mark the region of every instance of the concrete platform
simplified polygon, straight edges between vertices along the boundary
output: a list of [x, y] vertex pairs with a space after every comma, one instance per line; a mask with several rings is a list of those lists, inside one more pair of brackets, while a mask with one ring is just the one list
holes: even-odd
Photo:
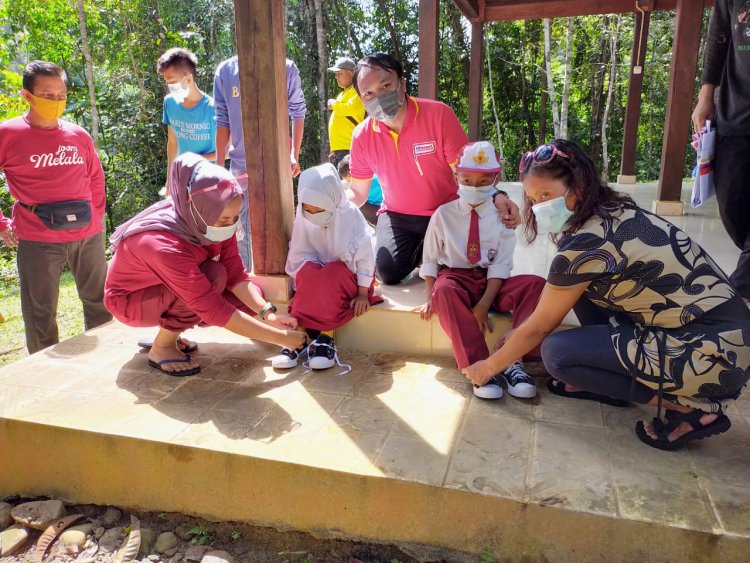
[[350, 374], [338, 377], [336, 369], [306, 374], [302, 368], [278, 374], [268, 366], [273, 347], [253, 344], [214, 329], [195, 330], [191, 336], [200, 340], [201, 375], [179, 379], [157, 374], [134, 344], [141, 332], [112, 323], [0, 369], [0, 495], [18, 492], [157, 511], [180, 511], [208, 517], [390, 542], [414, 542], [478, 553], [490, 548], [499, 559], [538, 561], [746, 561], [750, 548], [750, 400], [740, 400], [729, 410], [734, 426], [730, 432], [676, 453], [664, 453], [640, 444], [631, 430], [636, 420], [654, 415], [646, 408], [619, 409], [548, 395], [540, 379], [540, 396], [529, 402], [506, 397], [496, 403], [477, 400], [451, 360], [433, 356], [342, 351], [342, 358], [355, 366]]
[[[499, 561], [750, 561], [750, 395], [739, 400], [728, 410], [734, 427], [726, 434], [670, 454], [641, 445], [632, 430], [636, 420], [653, 417], [653, 409], [638, 407], [619, 409], [549, 395], [539, 377], [540, 396], [529, 402], [507, 396], [497, 402], [479, 401], [445, 352], [449, 344], [434, 320], [425, 324], [410, 310], [424, 299], [420, 283], [382, 290], [389, 300], [337, 333], [342, 359], [355, 369], [342, 377], [337, 369], [308, 374], [301, 368], [282, 373], [269, 368], [274, 347], [255, 344], [221, 330], [200, 328], [187, 335], [200, 341], [201, 374], [190, 378], [170, 378], [147, 367], [145, 355], [134, 344], [144, 332], [112, 323], [0, 369], [0, 494], [52, 495], [79, 502], [108, 504], [153, 511], [178, 511], [224, 520], [238, 520], [332, 536], [361, 537], [377, 541], [420, 543], [478, 554], [490, 549]], [[698, 239], [723, 268], [731, 271], [737, 256], [710, 206], [673, 220]], [[515, 273], [545, 274], [554, 249], [545, 237], [530, 247], [518, 245]], [[655, 187], [635, 186], [631, 192], [647, 208]], [[286, 290], [282, 279], [267, 287], [280, 299]], [[507, 185], [512, 197], [520, 201], [520, 185]], [[372, 345], [378, 351], [364, 352], [344, 348]]]

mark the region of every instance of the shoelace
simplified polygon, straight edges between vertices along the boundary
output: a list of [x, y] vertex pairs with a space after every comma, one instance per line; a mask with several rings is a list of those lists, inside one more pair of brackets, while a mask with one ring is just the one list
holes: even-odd
[[[338, 366], [345, 369], [341, 372], [337, 374], [337, 377], [345, 375], [352, 371], [351, 365], [347, 364], [343, 364], [340, 362], [336, 348], [330, 344], [326, 343], [319, 343], [315, 342], [315, 347], [326, 347], [334, 351], [333, 359]], [[308, 359], [303, 363], [303, 367], [307, 369], [303, 374], [309, 373], [313, 369], [309, 367], [310, 356], [308, 353]]]
[[293, 350], [285, 348], [281, 351], [281, 355], [285, 355], [291, 359], [295, 359], [300, 356], [307, 352], [307, 345]]
[[511, 385], [514, 386], [521, 382], [530, 383], [531, 377], [523, 371], [521, 366], [519, 363], [515, 363], [510, 366], [506, 372], [510, 377]]

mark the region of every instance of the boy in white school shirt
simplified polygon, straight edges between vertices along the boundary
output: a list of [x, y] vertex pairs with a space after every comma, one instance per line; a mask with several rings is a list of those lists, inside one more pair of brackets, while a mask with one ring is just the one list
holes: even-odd
[[[501, 170], [497, 152], [490, 142], [480, 141], [465, 145], [461, 150], [454, 172], [458, 186], [458, 199], [440, 206], [431, 218], [425, 238], [420, 276], [426, 280], [428, 300], [420, 309], [422, 319], [428, 319], [436, 312], [441, 326], [452, 342], [454, 356], [460, 369], [490, 356], [484, 337], [485, 328], [493, 331], [488, 316], [490, 309], [500, 312], [512, 312], [512, 325], [514, 329], [533, 313], [546, 280], [536, 275], [510, 276], [516, 239], [514, 232], [503, 224], [499, 213], [492, 202]], [[507, 382], [509, 394], [516, 397], [529, 398], [536, 396], [536, 387], [520, 363], [516, 363], [500, 374]], [[504, 392], [495, 377], [486, 384], [473, 389], [475, 396], [486, 399], [500, 399]]]

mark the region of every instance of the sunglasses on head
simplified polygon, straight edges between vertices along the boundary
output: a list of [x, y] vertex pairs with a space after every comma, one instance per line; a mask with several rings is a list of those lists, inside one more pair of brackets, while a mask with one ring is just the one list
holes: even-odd
[[543, 144], [533, 151], [526, 152], [519, 163], [519, 173], [523, 174], [527, 172], [531, 166], [532, 163], [543, 164], [551, 161], [557, 156], [564, 158], [569, 158], [567, 154], [560, 150], [553, 144]]

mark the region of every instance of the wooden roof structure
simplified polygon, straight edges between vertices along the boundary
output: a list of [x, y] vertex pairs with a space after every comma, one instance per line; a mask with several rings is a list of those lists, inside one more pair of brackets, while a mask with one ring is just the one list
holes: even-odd
[[[672, 66], [658, 200], [679, 205], [683, 165], [690, 134], [690, 119], [704, 7], [712, 6], [713, 0], [453, 0], [472, 24], [471, 61], [469, 92], [470, 111], [469, 134], [474, 140], [480, 137], [484, 30], [485, 22], [610, 13], [637, 12], [636, 31], [631, 69], [621, 174], [634, 178], [635, 138], [639, 116], [642, 74], [635, 71], [645, 58], [648, 16], [652, 10], [676, 10]], [[244, 135], [248, 160], [248, 188], [254, 272], [263, 275], [283, 275], [293, 216], [293, 196], [289, 160], [289, 136], [285, 72], [285, 46], [284, 1], [234, 0], [241, 91], [254, 92], [257, 84], [273, 85], [273, 95], [245, 96], [241, 98]], [[419, 0], [419, 96], [437, 98], [439, 0]], [[645, 34], [640, 34], [641, 18], [645, 18], [644, 24]], [[636, 60], [636, 52], [641, 52], [641, 60]]]

